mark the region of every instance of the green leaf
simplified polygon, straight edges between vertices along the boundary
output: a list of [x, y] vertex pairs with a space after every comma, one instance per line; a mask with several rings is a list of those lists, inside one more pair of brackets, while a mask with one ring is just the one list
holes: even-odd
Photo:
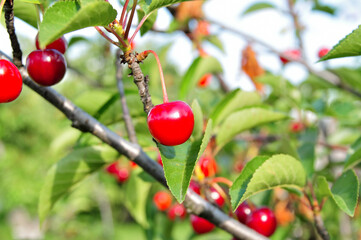
[[361, 138], [360, 136], [351, 146], [350, 153], [347, 158], [345, 162], [344, 169], [346, 170], [351, 168], [355, 166], [361, 162]]
[[360, 82], [361, 74], [361, 70], [360, 68], [354, 69], [345, 67], [342, 67], [338, 68], [330, 70], [340, 77], [340, 80], [345, 83], [351, 86], [357, 90], [361, 90], [361, 80]]
[[207, 41], [216, 47], [223, 53], [225, 53], [225, 50], [223, 46], [223, 43], [222, 43], [217, 35], [208, 35], [210, 36], [206, 36], [204, 40]]
[[100, 109], [104, 108], [109, 102], [114, 103], [118, 98], [119, 100], [119, 93], [112, 92], [108, 91], [93, 89], [84, 92], [77, 97], [74, 102], [78, 106], [91, 115], [97, 115], [97, 119], [99, 114], [100, 115], [105, 111]]
[[232, 113], [237, 110], [239, 110], [245, 107], [247, 107], [261, 104], [261, 98], [259, 94], [255, 92], [246, 92], [239, 90], [241, 89], [236, 89], [225, 96], [220, 103], [217, 104], [210, 116], [214, 123], [214, 127], [220, 123], [227, 117]]
[[39, 203], [38, 210], [40, 221], [43, 222], [57, 201], [71, 190], [74, 186], [92, 173], [104, 166], [104, 165], [113, 161], [119, 155], [115, 150], [108, 146], [104, 145], [104, 146], [87, 147], [74, 150], [50, 168], [45, 178], [44, 185], [42, 188], [39, 198]]
[[164, 171], [168, 186], [172, 193], [179, 203], [183, 202], [185, 198], [186, 194], [195, 165], [198, 160], [203, 153], [210, 139], [212, 130], [212, 121], [210, 120], [207, 125], [207, 127], [203, 139], [198, 140], [192, 143], [189, 141], [181, 145], [175, 146], [165, 146], [158, 143], [158, 147], [160, 151], [163, 163]]
[[240, 175], [233, 184], [230, 190], [231, 201], [233, 210], [234, 210], [245, 200], [251, 196], [259, 192], [275, 188], [276, 187], [282, 187], [300, 189], [306, 184], [306, 175], [301, 163], [293, 157], [282, 154], [278, 155], [275, 155], [270, 158], [261, 156], [256, 157], [246, 164]]
[[66, 1], [58, 1], [46, 10], [42, 23], [40, 24], [39, 39], [41, 46], [45, 46], [60, 37], [64, 34], [70, 32], [84, 28], [94, 26], [106, 26], [116, 18], [117, 12], [108, 2], [97, 0], [89, 2], [83, 4], [83, 1], [71, 0]]
[[243, 131], [247, 130], [262, 124], [276, 121], [287, 118], [287, 116], [281, 113], [271, 111], [266, 109], [260, 108], [249, 108], [247, 109], [241, 110], [233, 113], [227, 118], [225, 120], [221, 125], [217, 133], [216, 139], [218, 150], [222, 147], [227, 143], [232, 140], [235, 136]]
[[[150, 13], [151, 14], [147, 16], [146, 20], [143, 24], [140, 29], [140, 32], [141, 36], [142, 36], [152, 28], [157, 18], [157, 11]], [[139, 23], [145, 15], [145, 14], [141, 9], [137, 10], [138, 20]]]
[[346, 37], [339, 41], [339, 43], [334, 46], [320, 61], [322, 61], [330, 59], [338, 58], [361, 55], [361, 45], [359, 44], [361, 37], [361, 25], [359, 25], [358, 28], [353, 31], [348, 35]]
[[37, 28], [37, 19], [38, 17], [36, 7], [34, 4], [22, 1], [14, 1], [14, 16], [18, 18], [29, 24], [35, 28]]
[[272, 9], [277, 8], [274, 5], [266, 2], [258, 2], [260, 3], [256, 3], [247, 8], [242, 14], [243, 16], [250, 13], [261, 10], [268, 9]]
[[331, 15], [335, 15], [336, 10], [335, 8], [328, 5], [324, 5], [319, 3], [318, 1], [319, 0], [315, 1], [315, 5], [312, 8], [312, 10], [317, 11], [319, 11], [330, 14]]
[[314, 172], [315, 152], [315, 148], [317, 140], [318, 134], [318, 130], [315, 128], [307, 128], [301, 135], [299, 140], [300, 146], [297, 150], [298, 154], [305, 169], [307, 173], [307, 176], [310, 177]]
[[18, 0], [21, 2], [33, 4], [40, 4], [42, 3], [38, 0]]
[[315, 189], [316, 195], [319, 201], [321, 201], [324, 197], [328, 197], [332, 195], [332, 194], [329, 187], [327, 180], [325, 176], [317, 176], [316, 180]]
[[129, 180], [125, 186], [126, 187], [125, 192], [126, 197], [125, 198], [125, 205], [127, 209], [136, 222], [144, 228], [148, 228], [149, 224], [147, 218], [146, 211], [147, 201], [150, 189], [152, 185], [148, 182], [144, 182], [141, 178], [136, 176], [143, 172], [140, 168], [138, 168], [132, 171], [132, 176]]
[[196, 85], [199, 80], [204, 74], [211, 73], [217, 73], [222, 72], [222, 67], [218, 60], [216, 58], [209, 56], [205, 57], [200, 57], [196, 58], [188, 69], [181, 82], [179, 95], [180, 99], [185, 99], [187, 95]]
[[332, 196], [334, 200], [340, 209], [350, 216], [353, 217], [357, 203], [358, 196], [359, 186], [358, 178], [353, 170], [349, 170], [345, 172], [335, 181], [331, 189], [332, 195]]
[[138, 3], [138, 5], [142, 8], [146, 15], [147, 14], [151, 13], [154, 11], [160, 8], [168, 6], [173, 4], [180, 3], [186, 1], [190, 1], [188, 0], [140, 0]]
[[194, 127], [192, 135], [193, 136], [197, 139], [200, 138], [203, 132], [203, 123], [204, 125], [203, 118], [203, 113], [201, 108], [197, 100], [195, 99], [192, 103], [192, 109], [194, 116]]

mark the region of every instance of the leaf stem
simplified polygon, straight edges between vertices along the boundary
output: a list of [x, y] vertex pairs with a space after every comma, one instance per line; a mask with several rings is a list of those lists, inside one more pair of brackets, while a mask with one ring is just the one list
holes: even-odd
[[149, 14], [147, 15], [145, 15], [141, 20], [134, 32], [129, 41], [130, 44], [134, 39], [136, 35], [137, 34], [141, 27], [149, 16], [151, 15]]
[[164, 77], [163, 71], [161, 65], [159, 58], [156, 52], [152, 50], [146, 50], [145, 53], [151, 53], [155, 56], [159, 70], [161, 80], [163, 95], [163, 102], [166, 103], [168, 102], [168, 98], [166, 88]]
[[212, 183], [221, 183], [225, 184], [230, 187], [232, 186], [233, 182], [223, 177], [216, 177], [212, 179], [211, 182]]
[[[122, 24], [124, 20], [124, 16], [127, 9], [128, 3], [129, 5], [129, 0], [126, 0], [126, 1], [123, 7], [120, 19], [119, 20], [120, 24]], [[126, 18], [125, 19], [126, 21]]]
[[98, 31], [98, 33], [108, 41], [113, 44], [119, 47], [119, 43], [116, 42], [111, 39], [97, 26], [93, 27]]
[[133, 4], [132, 11], [131, 9], [131, 14], [128, 21], [126, 30], [124, 35], [124, 39], [128, 39], [128, 37], [130, 29], [134, 15], [137, 3], [137, 0], [135, 0]]
[[127, 49], [128, 44], [126, 44], [124, 40], [119, 35], [112, 27], [106, 27], [106, 29], [112, 32], [116, 37], [125, 49], [126, 47]]

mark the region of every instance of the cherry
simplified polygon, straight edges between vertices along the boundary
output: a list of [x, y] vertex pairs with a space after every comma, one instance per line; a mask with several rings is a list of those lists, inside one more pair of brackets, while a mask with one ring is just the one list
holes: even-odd
[[253, 210], [247, 202], [243, 202], [236, 210], [235, 213], [238, 219], [241, 223], [246, 224], [247, 220], [247, 219], [251, 214], [253, 211]]
[[119, 183], [123, 183], [127, 181], [129, 177], [129, 170], [126, 168], [119, 168], [116, 174], [115, 173], [116, 178]]
[[215, 225], [210, 222], [209, 221], [205, 219], [195, 215], [191, 215], [190, 218], [191, 224], [193, 228], [194, 231], [198, 234], [202, 234], [207, 233], [211, 231], [215, 228]]
[[118, 170], [118, 162], [115, 162], [111, 164], [106, 168], [106, 171], [110, 174], [115, 174], [113, 175], [117, 174]]
[[163, 163], [161, 157], [161, 156], [159, 153], [157, 157], [157, 161], [163, 168]]
[[[45, 49], [53, 49], [57, 50], [61, 53], [64, 54], [66, 51], [68, 45], [66, 39], [62, 36], [61, 38], [57, 39], [51, 43], [47, 45], [46, 45]], [[38, 34], [36, 35], [35, 44], [37, 49], [39, 50], [41, 49], [40, 46], [38, 38]]]
[[[296, 49], [291, 49], [293, 50], [287, 50], [283, 52], [283, 54], [294, 60], [299, 60], [301, 58], [301, 54], [300, 50]], [[290, 62], [291, 61], [283, 57], [280, 57], [280, 61], [281, 60], [283, 64], [286, 64]]]
[[175, 220], [177, 217], [181, 219], [184, 219], [186, 215], [186, 210], [183, 204], [175, 204], [169, 209], [167, 215], [170, 220]]
[[188, 140], [192, 133], [194, 125], [194, 116], [191, 108], [185, 102], [181, 101], [176, 101], [172, 102], [166, 102], [162, 104], [156, 106], [151, 109], [148, 115], [147, 121], [150, 132], [153, 137], [160, 143], [167, 146], [173, 146], [181, 144]]
[[198, 163], [205, 177], [211, 177], [215, 175], [217, 171], [217, 164], [214, 158], [206, 156], [202, 156], [199, 160], [199, 162]]
[[199, 195], [200, 195], [201, 191], [200, 193], [200, 185], [196, 182], [192, 180], [190, 182], [189, 188], [193, 190], [193, 191]]
[[266, 207], [262, 207], [257, 209], [247, 218], [246, 225], [251, 228], [263, 235], [267, 237], [271, 236], [275, 231], [277, 226], [277, 222], [274, 214], [272, 210]]
[[291, 126], [289, 127], [291, 132], [296, 133], [303, 131], [305, 129], [305, 125], [301, 122], [293, 122], [289, 125]]
[[131, 168], [136, 168], [138, 166], [135, 162], [131, 161], [130, 160], [130, 164]]
[[10, 102], [16, 99], [20, 94], [22, 90], [22, 79], [21, 75], [19, 71], [15, 65], [9, 61], [4, 59], [0, 59], [0, 103], [5, 103]]
[[215, 188], [211, 187], [210, 190], [210, 197], [214, 203], [215, 202], [219, 207], [223, 207], [223, 206], [225, 202], [225, 200], [221, 195]]
[[198, 82], [198, 86], [202, 88], [204, 88], [208, 86], [211, 80], [212, 76], [211, 74], [205, 74]]
[[324, 47], [322, 48], [318, 51], [318, 57], [321, 58], [325, 56], [330, 50], [329, 48]]
[[53, 85], [57, 83], [64, 77], [66, 70], [66, 61], [63, 55], [59, 51], [52, 49], [46, 49], [44, 50], [37, 50], [30, 53], [27, 58], [26, 62], [26, 66], [29, 76], [36, 82], [41, 85], [45, 86], [49, 86]]
[[172, 201], [172, 199], [171, 195], [167, 192], [163, 191], [160, 191], [156, 193], [153, 198], [153, 201], [158, 210], [163, 211], [167, 210], [171, 205]]
[[209, 23], [206, 21], [202, 20], [200, 21], [199, 21], [196, 27], [195, 31], [196, 35], [204, 36], [208, 36], [210, 34], [209, 27]]

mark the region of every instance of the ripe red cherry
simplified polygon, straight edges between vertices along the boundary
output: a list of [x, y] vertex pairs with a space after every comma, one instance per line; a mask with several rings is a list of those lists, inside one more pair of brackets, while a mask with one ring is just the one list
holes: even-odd
[[214, 158], [206, 156], [202, 156], [199, 160], [198, 164], [200, 165], [201, 170], [203, 173], [205, 177], [211, 177], [215, 175], [217, 171], [217, 164]]
[[210, 189], [210, 197], [214, 203], [215, 202], [219, 207], [223, 207], [223, 206], [225, 202], [225, 200], [217, 190], [212, 187]]
[[163, 211], [167, 210], [171, 205], [172, 201], [172, 197], [171, 196], [168, 192], [162, 191], [160, 191], [155, 194], [153, 198], [153, 201], [158, 210]]
[[66, 61], [63, 55], [59, 51], [52, 49], [46, 49], [44, 50], [37, 50], [30, 53], [27, 58], [26, 62], [26, 66], [29, 76], [36, 82], [41, 85], [45, 86], [49, 86], [53, 85], [57, 83], [64, 77], [66, 70]]
[[106, 171], [110, 174], [115, 174], [113, 175], [117, 174], [118, 170], [118, 162], [115, 162], [111, 164], [106, 168]]
[[209, 221], [205, 219], [195, 215], [191, 215], [190, 218], [191, 224], [193, 228], [194, 231], [198, 234], [202, 234], [207, 233], [211, 231], [215, 228], [215, 225], [210, 222]]
[[160, 143], [167, 146], [173, 146], [181, 144], [188, 140], [192, 133], [194, 125], [194, 118], [192, 110], [185, 102], [181, 101], [175, 101], [173, 102], [169, 102], [157, 105], [151, 109], [148, 115], [147, 121], [150, 132], [155, 139]]
[[263, 235], [267, 237], [271, 236], [275, 231], [277, 226], [277, 222], [274, 214], [272, 210], [266, 207], [261, 207], [253, 212], [248, 218], [246, 224], [249, 227], [253, 229]]
[[196, 182], [192, 180], [190, 182], [189, 188], [193, 190], [193, 191], [199, 195], [200, 195], [200, 190], [201, 192], [200, 187], [200, 185]]
[[246, 224], [247, 220], [247, 219], [251, 214], [253, 210], [247, 202], [243, 202], [236, 210], [235, 213], [238, 219], [241, 223]]
[[175, 204], [169, 209], [167, 214], [169, 219], [171, 220], [175, 220], [177, 217], [181, 219], [184, 219], [186, 215], [186, 211], [185, 207], [181, 204]]
[[115, 173], [116, 178], [119, 183], [123, 183], [127, 181], [129, 177], [129, 170], [126, 168], [119, 168], [116, 174]]
[[22, 79], [21, 75], [19, 71], [15, 65], [9, 61], [4, 59], [0, 59], [0, 103], [5, 103], [10, 102], [16, 99], [20, 94], [22, 90]]
[[[57, 39], [51, 43], [46, 46], [45, 49], [53, 49], [57, 50], [61, 53], [64, 54], [66, 51], [68, 45], [66, 39], [62, 36], [61, 38]], [[39, 51], [41, 49], [40, 46], [38, 38], [38, 34], [37, 33], [35, 41], [36, 47]]]
[[208, 86], [211, 80], [212, 76], [211, 74], [205, 74], [198, 82], [198, 86], [202, 88], [204, 88]]
[[318, 57], [321, 58], [325, 56], [330, 50], [329, 48], [323, 47], [325, 48], [321, 48], [318, 53]]
[[[293, 50], [287, 50], [283, 52], [283, 54], [294, 60], [299, 60], [301, 58], [301, 54], [300, 50], [296, 49], [291, 49]], [[286, 64], [290, 62], [291, 61], [283, 57], [280, 57], [280, 61], [281, 60], [283, 64]]]
[[291, 132], [296, 133], [303, 131], [305, 129], [305, 125], [301, 122], [292, 122], [289, 127]]

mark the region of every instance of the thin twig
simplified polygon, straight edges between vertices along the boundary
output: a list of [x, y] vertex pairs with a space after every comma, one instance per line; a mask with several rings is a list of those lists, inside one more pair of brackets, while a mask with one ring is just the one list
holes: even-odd
[[289, 13], [291, 15], [293, 22], [295, 33], [296, 36], [298, 41], [299, 49], [301, 51], [301, 55], [304, 57], [305, 56], [304, 52], [305, 48], [304, 50], [303, 36], [302, 38], [303, 27], [299, 20], [299, 17], [295, 10], [295, 6], [294, 8], [295, 2], [292, 0], [287, 0], [288, 3]]
[[124, 91], [123, 80], [123, 75], [122, 66], [120, 60], [120, 56], [121, 52], [119, 48], [116, 53], [116, 60], [115, 65], [116, 63], [116, 73], [117, 85], [120, 97], [121, 105], [122, 105], [123, 117], [126, 129], [130, 142], [135, 143], [137, 143], [137, 139], [133, 123], [132, 124], [132, 120], [128, 107]]
[[119, 43], [118, 43], [114, 41], [110, 38], [97, 26], [93, 27], [96, 29], [101, 36], [111, 43], [119, 47], [120, 47]]
[[226, 93], [230, 92], [230, 88], [229, 87], [224, 80], [221, 74], [218, 73], [216, 74], [215, 75], [220, 85], [222, 90], [224, 90], [222, 91]]

